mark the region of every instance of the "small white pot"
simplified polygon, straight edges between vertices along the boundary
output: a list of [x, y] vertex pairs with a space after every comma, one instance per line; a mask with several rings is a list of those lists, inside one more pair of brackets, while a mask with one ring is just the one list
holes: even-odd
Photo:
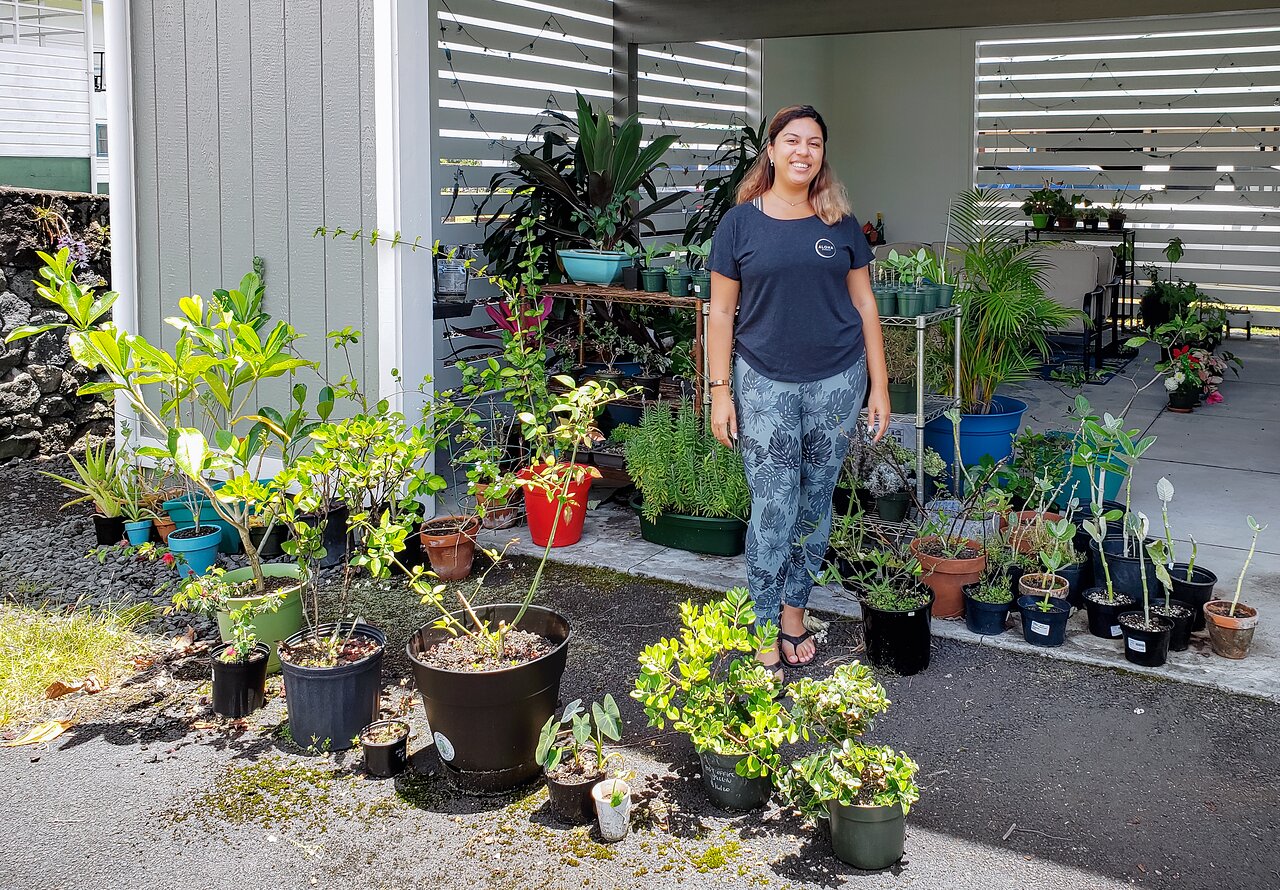
[[[619, 841], [626, 835], [629, 829], [631, 802], [631, 789], [625, 781], [618, 779], [606, 779], [592, 786], [592, 797], [594, 802], [598, 824], [602, 838], [607, 841]], [[615, 788], [623, 793], [623, 799], [616, 808], [610, 803]]]

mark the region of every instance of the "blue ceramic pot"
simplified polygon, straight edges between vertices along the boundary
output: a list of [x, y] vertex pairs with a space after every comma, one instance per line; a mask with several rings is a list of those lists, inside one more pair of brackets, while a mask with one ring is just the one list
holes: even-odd
[[[960, 448], [961, 458], [966, 468], [976, 465], [988, 454], [994, 461], [1007, 460], [1012, 455], [1012, 442], [1020, 427], [1027, 405], [1020, 400], [1004, 396], [997, 396], [993, 398], [991, 414], [962, 414], [960, 426]], [[941, 455], [946, 463], [948, 474], [954, 479], [954, 451], [952, 423], [944, 415], [931, 421], [925, 426], [924, 441], [926, 446], [931, 447]]]
[[178, 530], [171, 534], [168, 543], [169, 550], [182, 557], [185, 562], [176, 566], [180, 578], [185, 578], [195, 575], [205, 575], [216, 562], [222, 534], [221, 529], [215, 527], [202, 525], [200, 536], [184, 537], [184, 530]]
[[148, 519], [132, 521], [125, 523], [125, 533], [130, 544], [136, 546], [146, 543], [150, 540], [151, 533], [153, 526], [152, 520]]

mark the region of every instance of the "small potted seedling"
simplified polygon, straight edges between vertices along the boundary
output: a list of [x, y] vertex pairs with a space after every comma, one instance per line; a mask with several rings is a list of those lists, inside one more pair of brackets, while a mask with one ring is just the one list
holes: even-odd
[[381, 778], [392, 778], [404, 771], [408, 763], [407, 744], [410, 728], [407, 722], [397, 719], [390, 719], [371, 723], [362, 730], [358, 738], [364, 754], [366, 769], [371, 775]]
[[604, 750], [605, 739], [616, 742], [621, 738], [621, 720], [617, 705], [611, 694], [606, 694], [601, 702], [591, 704], [589, 714], [582, 706], [581, 699], [570, 702], [558, 720], [554, 715], [543, 725], [536, 752], [538, 762], [545, 768], [551, 808], [557, 820], [571, 824], [583, 824], [591, 820], [593, 809], [591, 787], [605, 778], [609, 757]]
[[1022, 614], [1024, 635], [1027, 642], [1042, 646], [1058, 646], [1064, 642], [1066, 625], [1071, 609], [1067, 596], [1070, 582], [1056, 573], [1066, 561], [1066, 557], [1076, 530], [1069, 520], [1064, 519], [1054, 522], [1046, 522], [1044, 527], [1057, 545], [1040, 550], [1040, 559], [1045, 571], [1038, 573], [1025, 573], [1019, 579], [1019, 591], [1018, 608]]
[[1233, 599], [1229, 602], [1222, 600], [1211, 600], [1203, 608], [1209, 633], [1211, 647], [1215, 654], [1232, 659], [1244, 659], [1253, 638], [1258, 622], [1258, 610], [1240, 601], [1244, 577], [1255, 552], [1258, 535], [1269, 526], [1257, 522], [1253, 516], [1247, 516], [1248, 523], [1253, 532], [1250, 548], [1238, 578]]
[[608, 841], [619, 841], [626, 835], [629, 829], [631, 802], [631, 790], [629, 784], [621, 778], [611, 778], [596, 783], [591, 789], [598, 825], [602, 839]]

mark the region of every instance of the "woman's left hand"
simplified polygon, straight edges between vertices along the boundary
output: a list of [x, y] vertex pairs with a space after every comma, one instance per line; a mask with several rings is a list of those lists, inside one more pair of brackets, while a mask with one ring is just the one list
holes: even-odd
[[887, 431], [891, 418], [890, 401], [886, 385], [881, 385], [873, 386], [867, 402], [867, 426], [873, 437], [873, 442], [878, 442]]

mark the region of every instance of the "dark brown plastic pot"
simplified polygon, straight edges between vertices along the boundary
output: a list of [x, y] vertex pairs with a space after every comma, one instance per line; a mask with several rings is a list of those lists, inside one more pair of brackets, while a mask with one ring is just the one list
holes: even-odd
[[1161, 597], [1153, 600], [1151, 606], [1152, 613], [1171, 620], [1172, 626], [1169, 644], [1169, 651], [1184, 651], [1188, 649], [1196, 610], [1191, 604], [1174, 599], [1169, 601], [1168, 607], [1165, 606], [1165, 600]]
[[550, 774], [546, 776], [551, 810], [556, 820], [568, 824], [585, 824], [593, 820], [595, 814], [594, 803], [591, 791], [594, 784], [604, 779], [605, 773], [601, 771], [585, 777], [570, 776], [564, 779], [559, 779]]
[[[542, 769], [535, 757], [540, 730], [554, 712], [565, 665], [571, 630], [567, 619], [552, 610], [530, 605], [517, 627], [547, 638], [556, 645], [549, 653], [533, 661], [496, 671], [457, 671], [438, 668], [422, 661], [422, 654], [436, 644], [452, 638], [448, 630], [436, 627], [434, 622], [418, 629], [410, 638], [406, 649], [445, 773], [462, 789], [475, 792], [502, 792], [536, 778]], [[517, 604], [499, 604], [475, 608], [477, 617], [495, 627], [499, 621], [513, 622], [521, 607]], [[471, 619], [461, 611], [455, 615], [464, 622]]]
[[263, 641], [255, 644], [249, 658], [241, 662], [228, 662], [219, 657], [225, 646], [217, 646], [212, 658], [212, 684], [211, 701], [214, 712], [224, 717], [235, 718], [247, 717], [263, 706], [265, 699], [265, 684], [271, 647]]
[[470, 575], [475, 553], [475, 537], [480, 527], [480, 520], [474, 516], [455, 516], [435, 517], [422, 523], [420, 537], [434, 572], [444, 581], [465, 579]]
[[[404, 771], [408, 763], [407, 746], [409, 727], [404, 721], [391, 719], [368, 724], [361, 732], [360, 739], [365, 759], [366, 769], [371, 775], [382, 778], [392, 778]], [[370, 731], [387, 726], [396, 726], [404, 731], [390, 742], [376, 742], [367, 737]]]
[[[1101, 588], [1090, 588], [1083, 595], [1090, 633], [1095, 636], [1105, 639], [1122, 639], [1123, 632], [1118, 620], [1120, 614], [1134, 609], [1138, 604], [1136, 600], [1126, 595], [1116, 593], [1113, 601], [1109, 602], [1105, 601], [1105, 591]], [[1095, 594], [1101, 599], [1093, 598]]]

